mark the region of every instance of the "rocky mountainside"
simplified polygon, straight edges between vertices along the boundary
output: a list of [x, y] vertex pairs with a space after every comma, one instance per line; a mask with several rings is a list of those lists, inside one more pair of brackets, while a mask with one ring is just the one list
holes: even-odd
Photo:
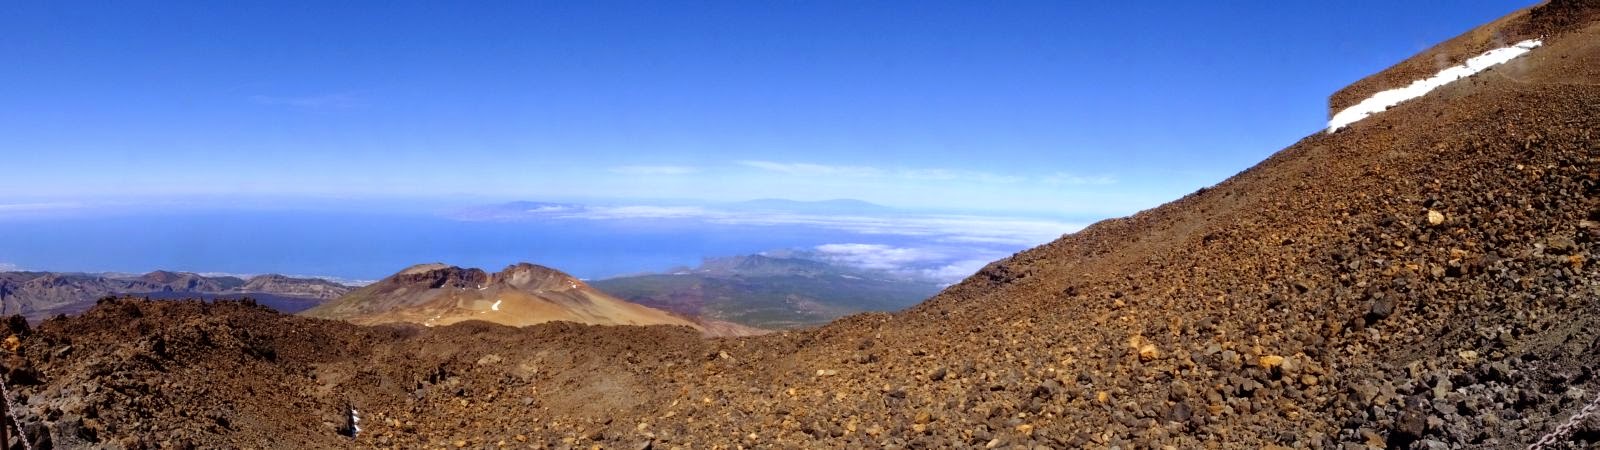
[[849, 314], [873, 311], [898, 311], [930, 297], [939, 291], [940, 285], [933, 281], [909, 279], [875, 271], [861, 270], [806, 258], [749, 255], [708, 259], [697, 268], [673, 271], [669, 273], [627, 276], [595, 281], [592, 286], [629, 301], [694, 317], [702, 317], [766, 329], [782, 329], [819, 325]]
[[85, 311], [98, 299], [109, 296], [134, 295], [164, 298], [181, 297], [234, 297], [251, 296], [282, 300], [281, 304], [299, 304], [336, 298], [353, 288], [321, 279], [295, 278], [273, 274], [252, 277], [248, 280], [230, 276], [206, 276], [185, 272], [155, 271], [141, 275], [35, 272], [0, 272], [0, 313], [22, 315], [30, 320], [40, 320], [58, 314], [71, 314]]
[[349, 292], [352, 288], [335, 282], [319, 279], [295, 278], [282, 275], [271, 274], [252, 277], [237, 289], [246, 292], [263, 292], [325, 300], [331, 300], [340, 297]]
[[[29, 440], [66, 447], [393, 448], [447, 447], [654, 448], [1523, 448], [1570, 423], [1553, 448], [1593, 448], [1600, 439], [1600, 416], [1573, 417], [1600, 391], [1600, 280], [1595, 271], [1600, 232], [1600, 27], [1591, 19], [1595, 1], [1554, 0], [1471, 33], [1512, 35], [1534, 19], [1562, 25], [1544, 29], [1541, 48], [1331, 133], [1317, 133], [1215, 186], [1126, 218], [1110, 220], [996, 263], [904, 313], [853, 315], [819, 328], [734, 339], [704, 339], [685, 327], [604, 327], [557, 323], [515, 329], [475, 321], [444, 327], [364, 326], [275, 313], [242, 303], [107, 301], [80, 317], [48, 320], [31, 330], [19, 319], [7, 323], [21, 341], [7, 375]], [[348, 433], [351, 416], [360, 416], [360, 433]]]
[[1459, 64], [1486, 51], [1519, 41], [1569, 33], [1600, 17], [1600, 12], [1585, 0], [1548, 1], [1538, 7], [1520, 10], [1425, 50], [1393, 66], [1364, 78], [1332, 94], [1329, 98], [1329, 115], [1349, 107], [1381, 91], [1401, 87], [1433, 74], [1447, 66]]
[[477, 268], [463, 268], [436, 263], [413, 266], [385, 279], [303, 312], [305, 316], [349, 321], [356, 324], [411, 323], [430, 327], [474, 320], [513, 326], [523, 326], [555, 321], [603, 325], [678, 325], [715, 333], [732, 332], [741, 328], [717, 324], [710, 329], [689, 318], [628, 302], [606, 294], [567, 274], [547, 267], [524, 263], [510, 266], [500, 272], [491, 274]]

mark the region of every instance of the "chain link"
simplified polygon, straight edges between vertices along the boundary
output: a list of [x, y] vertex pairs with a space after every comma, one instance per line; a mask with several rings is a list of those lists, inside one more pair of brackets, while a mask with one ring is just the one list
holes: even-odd
[[18, 439], [25, 450], [32, 450], [31, 444], [28, 440], [27, 436], [23, 429], [14, 412], [16, 408], [9, 394], [10, 390], [8, 385], [4, 382], [4, 377], [0, 375], [0, 397], [4, 397], [6, 416], [14, 427], [16, 431]]
[[1529, 450], [1542, 450], [1548, 448], [1574, 431], [1574, 428], [1590, 416], [1600, 413], [1600, 395], [1597, 395], [1593, 401], [1592, 401], [1562, 424], [1543, 437], [1538, 441], [1528, 447]]

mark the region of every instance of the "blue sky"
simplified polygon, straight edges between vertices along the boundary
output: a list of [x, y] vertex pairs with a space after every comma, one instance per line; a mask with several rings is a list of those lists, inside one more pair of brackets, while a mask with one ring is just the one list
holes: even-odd
[[0, 105], [0, 212], [7, 205], [118, 201], [169, 201], [193, 197], [427, 201], [680, 199], [724, 202], [769, 197], [801, 199], [854, 198], [895, 206], [1104, 217], [1148, 208], [1227, 177], [1326, 125], [1326, 99], [1334, 90], [1455, 35], [1526, 5], [1525, 1], [1232, 2], [602, 2], [8, 2], [0, 21]]

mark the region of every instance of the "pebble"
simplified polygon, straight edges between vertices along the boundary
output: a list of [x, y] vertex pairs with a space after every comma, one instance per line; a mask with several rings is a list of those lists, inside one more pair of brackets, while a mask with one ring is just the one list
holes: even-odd
[[1428, 210], [1426, 216], [1428, 224], [1432, 226], [1437, 226], [1443, 224], [1445, 220], [1445, 215], [1437, 211], [1433, 210]]
[[1267, 369], [1276, 368], [1284, 364], [1284, 357], [1276, 355], [1267, 355], [1259, 358], [1258, 362], [1261, 367]]

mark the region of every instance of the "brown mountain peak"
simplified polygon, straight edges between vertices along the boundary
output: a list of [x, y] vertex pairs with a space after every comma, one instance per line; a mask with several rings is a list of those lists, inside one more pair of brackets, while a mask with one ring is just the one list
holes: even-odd
[[427, 289], [450, 288], [478, 288], [488, 282], [488, 274], [478, 268], [464, 268], [436, 263], [413, 266], [390, 277], [382, 282], [404, 286], [422, 286]]
[[493, 275], [491, 283], [508, 285], [523, 290], [551, 290], [574, 289], [584, 286], [578, 279], [568, 274], [552, 268], [530, 263], [522, 262], [508, 266], [501, 271]]

